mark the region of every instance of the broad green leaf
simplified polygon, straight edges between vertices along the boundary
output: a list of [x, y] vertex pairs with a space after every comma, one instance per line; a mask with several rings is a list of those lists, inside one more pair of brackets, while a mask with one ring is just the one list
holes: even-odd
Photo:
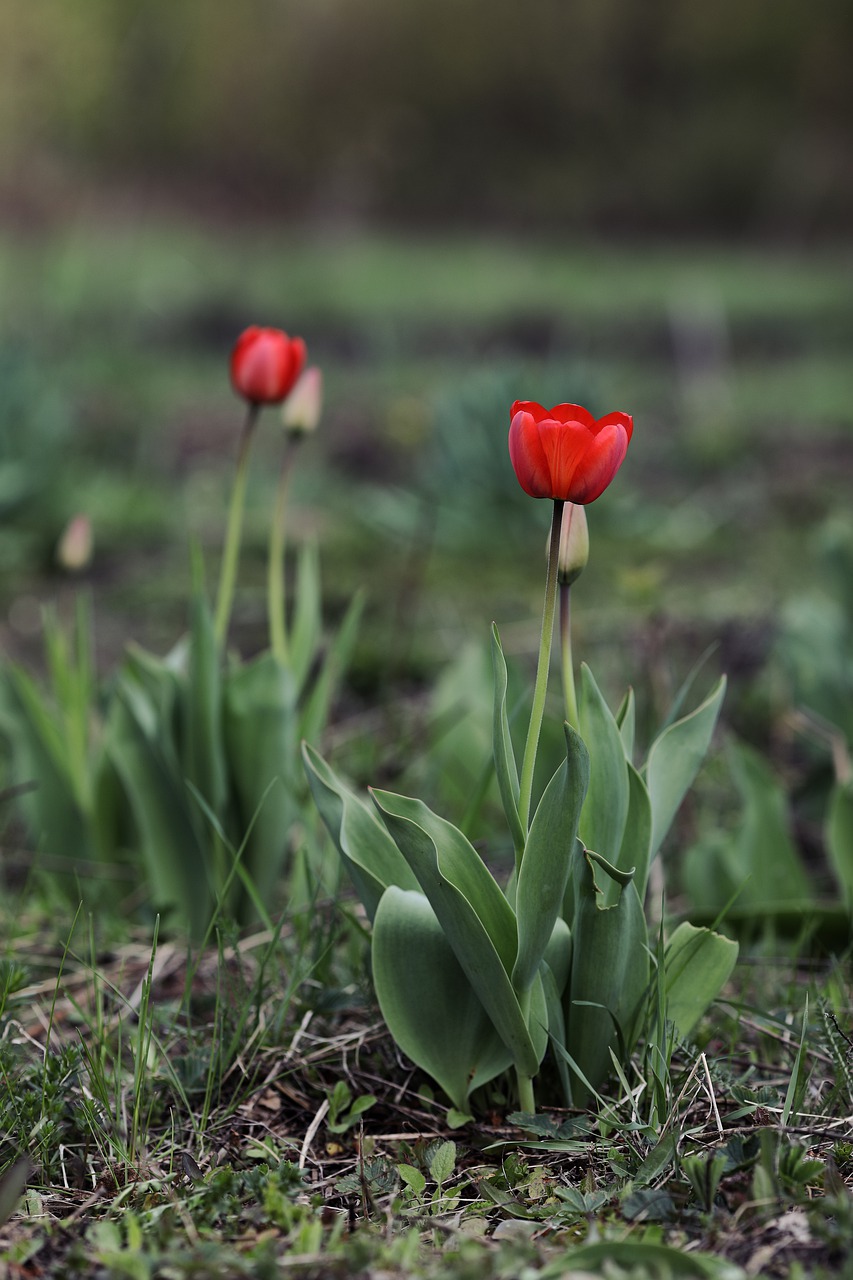
[[619, 856], [629, 806], [629, 787], [624, 747], [617, 724], [602, 695], [588, 666], [583, 664], [581, 670], [581, 693], [579, 709], [580, 732], [589, 752], [590, 768], [588, 792], [581, 814], [578, 834], [586, 848], [593, 849], [615, 864]]
[[690, 714], [668, 727], [658, 736], [650, 749], [645, 774], [652, 810], [652, 830], [650, 858], [654, 857], [669, 829], [686, 793], [698, 772], [710, 744], [727, 684], [722, 677], [704, 702]]
[[[726, 1260], [710, 1254], [690, 1252], [652, 1240], [630, 1239], [610, 1240], [581, 1245], [571, 1250], [571, 1268], [580, 1274], [625, 1276], [662, 1277], [689, 1280], [747, 1280], [748, 1274], [743, 1268]], [[563, 1280], [567, 1275], [565, 1258], [561, 1258], [538, 1272], [538, 1280]]]
[[[641, 902], [645, 900], [650, 862], [652, 831], [652, 818], [650, 797], [645, 782], [631, 763], [627, 761], [627, 769], [629, 785], [629, 804], [624, 833], [617, 864], [620, 869], [626, 871], [634, 869], [634, 883]], [[615, 902], [618, 891], [616, 884], [611, 878], [604, 887], [604, 905], [611, 905]]]
[[494, 671], [494, 714], [493, 735], [495, 768], [503, 807], [511, 833], [518, 866], [525, 845], [525, 836], [518, 810], [519, 781], [515, 756], [510, 733], [506, 706], [507, 686], [507, 670], [497, 627], [492, 625], [492, 655]]
[[377, 817], [374, 808], [355, 794], [309, 744], [302, 743], [302, 756], [311, 791], [317, 808], [346, 867], [369, 918], [373, 920], [380, 900], [386, 888], [394, 886], [404, 889], [418, 890], [418, 881], [384, 825]]
[[562, 995], [570, 975], [573, 945], [570, 928], [562, 917], [558, 917], [545, 950], [543, 962], [550, 969], [559, 994]]
[[830, 796], [826, 827], [826, 844], [830, 862], [849, 910], [853, 910], [853, 779], [835, 782]]
[[512, 974], [513, 986], [519, 994], [528, 990], [543, 958], [561, 908], [570, 870], [580, 814], [586, 793], [590, 769], [588, 752], [580, 735], [566, 723], [565, 730], [567, 757], [554, 774], [539, 803], [529, 832], [517, 881], [515, 905], [518, 936], [518, 951]]
[[452, 949], [505, 1044], [511, 1049], [517, 1069], [526, 1076], [535, 1076], [547, 1043], [547, 1029], [531, 1015], [530, 1000], [542, 1002], [541, 981], [535, 982], [522, 1005], [517, 998], [509, 977], [515, 962], [517, 947], [516, 918], [504, 895], [472, 846], [456, 828], [430, 811], [422, 802], [377, 790], [371, 794], [391, 834], [429, 900]]
[[181, 701], [182, 735], [184, 777], [192, 782], [217, 815], [221, 815], [226, 801], [228, 789], [222, 727], [222, 694], [219, 655], [212, 619], [206, 599], [199, 587], [194, 593], [190, 607], [190, 636], [187, 678]]
[[[611, 1070], [610, 1049], [614, 1049], [622, 1062], [632, 1048], [639, 1030], [649, 976], [646, 922], [636, 888], [631, 880], [622, 886], [617, 904], [603, 909], [599, 904], [601, 893], [596, 884], [590, 852], [585, 853], [577, 884], [578, 899], [573, 932], [573, 962], [568, 994], [565, 1004], [566, 1048], [593, 1089], [600, 1087]], [[576, 1105], [585, 1105], [590, 1093], [574, 1072], [573, 1089]], [[600, 858], [596, 863], [608, 874]]]
[[[547, 961], [543, 961], [541, 968], [542, 985], [546, 1004], [549, 1035], [551, 1041], [559, 1047], [553, 1056], [562, 1088], [564, 1103], [568, 1106], [572, 1104], [572, 1089], [567, 1060], [559, 1048], [564, 1048], [566, 1039], [565, 1024], [562, 997], [565, 981], [558, 980]], [[564, 921], [557, 922], [565, 928]]]
[[423, 893], [390, 887], [382, 896], [375, 915], [372, 948], [373, 976], [380, 1008], [392, 1036], [404, 1054], [436, 1080], [456, 1108], [468, 1113], [470, 1092], [511, 1066], [512, 1056], [497, 1033], [454, 954], [433, 911]]
[[225, 747], [236, 805], [238, 837], [240, 841], [252, 825], [243, 861], [261, 897], [267, 901], [280, 874], [291, 828], [298, 815], [294, 800], [298, 766], [295, 681], [289, 669], [281, 664], [270, 651], [250, 663], [227, 671], [223, 693], [223, 716]]
[[154, 904], [175, 908], [195, 938], [202, 935], [209, 920], [213, 902], [211, 882], [212, 869], [208, 864], [208, 848], [201, 842], [189, 809], [188, 791], [174, 761], [165, 754], [163, 746], [143, 725], [147, 699], [126, 681], [112, 703], [107, 732], [107, 749], [124, 786], [139, 833]]
[[633, 759], [635, 739], [636, 708], [633, 688], [628, 688], [616, 716], [616, 722], [620, 732], [626, 759], [630, 763]]
[[680, 1036], [687, 1036], [729, 979], [736, 963], [739, 949], [736, 942], [706, 928], [698, 928], [684, 921], [674, 932], [665, 949], [664, 964], [664, 983], [666, 995], [666, 1017], [673, 1022]]

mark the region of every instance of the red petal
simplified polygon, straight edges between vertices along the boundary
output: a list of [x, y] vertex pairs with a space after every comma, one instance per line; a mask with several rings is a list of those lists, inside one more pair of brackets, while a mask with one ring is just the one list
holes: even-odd
[[[544, 498], [553, 497], [550, 467], [540, 437], [539, 427], [533, 415], [524, 407], [513, 415], [509, 433], [509, 451], [512, 464], [521, 487], [532, 497]], [[528, 402], [515, 402], [522, 405]]]
[[592, 431], [595, 426], [595, 420], [591, 413], [581, 406], [574, 404], [564, 403], [556, 406], [547, 413], [548, 417], [562, 423], [576, 423]]
[[568, 499], [579, 504], [590, 504], [608, 487], [622, 463], [627, 451], [629, 437], [624, 423], [618, 422], [605, 426], [591, 439], [573, 478], [573, 483]]

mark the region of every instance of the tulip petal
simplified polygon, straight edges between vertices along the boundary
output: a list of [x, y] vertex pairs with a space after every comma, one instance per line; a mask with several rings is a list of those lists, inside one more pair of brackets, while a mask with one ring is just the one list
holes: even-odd
[[591, 503], [607, 488], [624, 460], [628, 445], [628, 434], [622, 422], [606, 426], [592, 438], [576, 472], [569, 500], [581, 504]]
[[530, 412], [523, 408], [513, 415], [509, 433], [509, 450], [511, 462], [521, 486], [529, 496], [540, 498], [553, 496], [550, 466], [540, 438], [539, 426]]
[[579, 422], [560, 422], [552, 419], [539, 424], [539, 435], [549, 466], [552, 487], [550, 496], [576, 502], [573, 496], [575, 477], [594, 438], [587, 427]]
[[575, 423], [591, 431], [595, 431], [596, 421], [591, 413], [581, 406], [569, 403], [562, 403], [548, 411], [547, 417], [564, 424], [569, 425]]

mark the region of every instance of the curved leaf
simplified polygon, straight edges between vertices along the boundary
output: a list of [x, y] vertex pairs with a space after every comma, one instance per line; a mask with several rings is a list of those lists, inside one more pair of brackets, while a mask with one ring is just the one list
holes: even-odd
[[[637, 1035], [645, 1002], [649, 973], [646, 919], [633, 881], [622, 887], [616, 904], [606, 908], [599, 907], [600, 892], [595, 884], [590, 853], [585, 855], [578, 879], [578, 900], [573, 933], [573, 958], [568, 998], [565, 1003], [566, 1049], [594, 1090], [611, 1074], [610, 1051], [630, 1053]], [[575, 1104], [584, 1106], [590, 1094], [585, 1084], [572, 1072]], [[595, 860], [606, 871], [602, 859]]]
[[698, 928], [684, 921], [674, 932], [666, 947], [664, 955], [664, 984], [666, 995], [666, 1017], [673, 1022], [681, 1036], [687, 1036], [727, 982], [736, 964], [739, 948], [736, 942], [707, 928]]
[[453, 826], [430, 811], [422, 802], [379, 790], [371, 793], [386, 825], [425, 893], [459, 962], [505, 1044], [511, 1049], [518, 1072], [530, 1077], [535, 1075], [547, 1044], [547, 1028], [530, 1015], [532, 1001], [542, 1001], [541, 982], [535, 983], [522, 1003], [517, 997], [509, 978], [517, 953], [516, 918], [501, 890], [467, 839]]
[[453, 952], [425, 895], [392, 887], [383, 894], [375, 915], [372, 949], [374, 983], [382, 1014], [394, 1039], [405, 1054], [438, 1082], [459, 1112], [467, 1113], [470, 1092], [512, 1065], [512, 1055], [498, 1035]]
[[390, 835], [369, 804], [354, 793], [308, 743], [302, 743], [302, 756], [311, 791], [321, 817], [346, 867], [369, 918], [373, 920], [380, 900], [386, 888], [394, 886], [404, 889], [418, 890], [418, 881]]
[[615, 864], [619, 856], [629, 805], [629, 787], [624, 746], [618, 726], [600, 691], [588, 666], [583, 664], [581, 670], [581, 695], [579, 709], [580, 731], [590, 755], [590, 772], [588, 792], [581, 815], [578, 834], [585, 846], [596, 851]]
[[686, 793], [696, 776], [709, 747], [724, 696], [726, 685], [726, 678], [722, 676], [705, 701], [690, 714], [665, 729], [656, 739], [649, 752], [645, 775], [652, 806], [652, 832], [650, 858], [654, 857], [668, 831]]
[[515, 905], [518, 935], [518, 952], [512, 974], [513, 985], [518, 992], [525, 992], [532, 982], [542, 960], [561, 908], [568, 880], [580, 815], [588, 784], [590, 767], [588, 751], [579, 734], [566, 723], [565, 730], [567, 758], [559, 767], [549, 783], [537, 807], [527, 840], [517, 882]]
[[507, 684], [507, 670], [497, 627], [492, 624], [492, 654], [494, 673], [494, 714], [493, 733], [495, 768], [504, 811], [510, 828], [518, 866], [525, 845], [525, 835], [518, 810], [519, 781], [515, 756], [510, 733], [506, 706]]

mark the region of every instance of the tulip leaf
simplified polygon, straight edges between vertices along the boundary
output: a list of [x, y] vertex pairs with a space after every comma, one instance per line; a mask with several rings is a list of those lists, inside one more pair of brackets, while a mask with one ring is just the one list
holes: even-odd
[[183, 767], [184, 775], [206, 800], [215, 814], [221, 815], [227, 796], [227, 783], [222, 726], [222, 695], [218, 646], [215, 639], [213, 621], [207, 602], [200, 588], [194, 592], [191, 604], [191, 621], [187, 681], [183, 689], [182, 709]]
[[519, 781], [516, 761], [510, 733], [506, 706], [507, 688], [507, 670], [497, 627], [492, 625], [492, 653], [494, 672], [494, 723], [493, 730], [495, 770], [504, 811], [509, 825], [518, 864], [525, 846], [525, 835], [519, 813]]
[[208, 923], [213, 905], [207, 847], [202, 842], [191, 813], [187, 790], [168, 741], [158, 738], [156, 720], [144, 692], [126, 678], [120, 686], [112, 705], [106, 740], [108, 752], [125, 789], [139, 834], [155, 904], [176, 909], [195, 937], [202, 935]]
[[546, 947], [543, 962], [550, 970], [558, 991], [562, 995], [570, 976], [573, 945], [570, 928], [563, 918], [558, 916]]
[[664, 954], [664, 984], [666, 995], [666, 1017], [673, 1022], [680, 1036], [687, 1036], [727, 982], [736, 964], [739, 948], [736, 942], [707, 928], [698, 928], [686, 921], [678, 926], [667, 945]]
[[291, 672], [269, 651], [250, 663], [227, 672], [224, 693], [224, 722], [225, 744], [236, 805], [239, 839], [249, 832], [243, 862], [262, 900], [268, 901], [282, 867], [290, 832], [297, 815], [294, 793], [297, 780], [296, 686]]
[[303, 742], [302, 756], [311, 791], [318, 810], [349, 874], [369, 918], [373, 920], [380, 900], [386, 888], [394, 886], [404, 889], [418, 890], [418, 881], [372, 806], [360, 797], [339, 778], [314, 748]]
[[[604, 909], [599, 904], [602, 895], [595, 882], [592, 854], [585, 853], [576, 880], [577, 905], [573, 933], [573, 958], [569, 989], [564, 1003], [566, 1026], [566, 1050], [592, 1088], [596, 1090], [611, 1072], [611, 1047], [623, 1059], [632, 1049], [639, 1030], [649, 976], [646, 921], [633, 880], [621, 887], [618, 902]], [[585, 1082], [572, 1070], [575, 1105], [585, 1105], [591, 1096]], [[609, 875], [605, 861], [598, 857], [597, 864]]]
[[0, 680], [0, 727], [8, 741], [12, 756], [15, 782], [25, 785], [33, 781], [37, 786], [22, 794], [18, 803], [34, 841], [56, 858], [92, 858], [96, 855], [79, 801], [59, 730], [43, 702], [33, 681], [25, 672], [16, 667], [8, 667]]
[[636, 706], [633, 688], [628, 688], [615, 717], [622, 741], [626, 759], [630, 763], [633, 757], [635, 738], [636, 716]]
[[[629, 786], [629, 808], [622, 843], [619, 853], [618, 866], [623, 871], [634, 869], [634, 883], [641, 901], [645, 900], [650, 860], [652, 829], [652, 818], [650, 797], [644, 780], [629, 761], [627, 767]], [[604, 887], [604, 905], [612, 905], [616, 900], [618, 889], [612, 877]]]
[[719, 713], [726, 687], [726, 679], [722, 676], [705, 701], [690, 714], [670, 725], [656, 738], [649, 751], [645, 776], [652, 807], [652, 832], [650, 858], [654, 857], [668, 831], [686, 793], [696, 776], [709, 747]]
[[629, 787], [624, 746], [618, 726], [597, 685], [589, 667], [583, 663], [581, 670], [581, 694], [579, 710], [580, 731], [590, 755], [590, 772], [588, 792], [581, 814], [578, 836], [588, 849], [593, 849], [615, 864], [621, 847], [629, 805]]
[[435, 1079], [459, 1111], [468, 1114], [470, 1092], [512, 1065], [512, 1055], [501, 1040], [460, 965], [425, 895], [391, 887], [382, 896], [374, 920], [372, 955], [374, 983], [382, 1015], [396, 1043], [411, 1060]]
[[528, 989], [538, 970], [558, 917], [566, 888], [577, 833], [579, 817], [586, 793], [590, 768], [588, 751], [579, 734], [566, 723], [565, 730], [567, 757], [554, 774], [539, 803], [529, 832], [517, 881], [515, 906], [518, 934], [518, 952], [512, 974], [513, 987], [520, 994]]
[[375, 791], [371, 794], [392, 836], [430, 902], [451, 947], [505, 1045], [511, 1050], [518, 1072], [531, 1077], [535, 1075], [547, 1044], [547, 1029], [531, 1013], [534, 1004], [542, 1004], [541, 980], [535, 983], [521, 1005], [509, 979], [517, 954], [516, 919], [511, 907], [473, 847], [456, 828], [430, 811], [422, 802], [383, 791]]

